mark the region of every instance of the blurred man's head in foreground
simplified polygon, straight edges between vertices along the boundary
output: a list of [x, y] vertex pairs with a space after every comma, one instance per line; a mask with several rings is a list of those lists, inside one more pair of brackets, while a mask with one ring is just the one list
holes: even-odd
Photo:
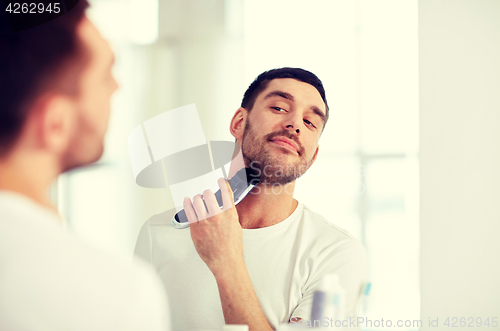
[[111, 95], [118, 87], [111, 73], [114, 56], [108, 44], [85, 15], [85, 10], [88, 5], [87, 0], [82, 0], [77, 6], [58, 18], [30, 29], [14, 33], [10, 32], [5, 24], [1, 26], [0, 43], [0, 161], [7, 160], [20, 152], [37, 153], [54, 157], [59, 172], [64, 171], [99, 160], [103, 152], [103, 141], [109, 117]]

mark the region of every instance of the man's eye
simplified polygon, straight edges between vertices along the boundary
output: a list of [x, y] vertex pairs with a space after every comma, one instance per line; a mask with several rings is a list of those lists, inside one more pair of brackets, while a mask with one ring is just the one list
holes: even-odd
[[280, 112], [286, 112], [286, 110], [282, 109], [284, 108], [276, 107], [271, 107], [271, 108]]
[[315, 125], [313, 123], [306, 119], [304, 119], [304, 121], [307, 125], [315, 127]]

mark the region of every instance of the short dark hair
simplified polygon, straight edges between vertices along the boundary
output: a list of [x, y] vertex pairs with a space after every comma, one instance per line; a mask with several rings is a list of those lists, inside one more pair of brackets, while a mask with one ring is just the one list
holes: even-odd
[[325, 126], [329, 116], [329, 110], [323, 85], [321, 81], [316, 75], [309, 71], [299, 68], [285, 67], [281, 68], [269, 70], [262, 73], [252, 82], [246, 91], [242, 100], [241, 107], [245, 108], [247, 111], [251, 111], [254, 105], [256, 99], [261, 92], [265, 90], [269, 82], [274, 79], [283, 78], [292, 78], [309, 84], [316, 88], [325, 104], [326, 108]]
[[6, 155], [14, 145], [18, 138], [34, 101], [42, 94], [53, 89], [58, 89], [63, 92], [75, 96], [79, 91], [79, 76], [84, 66], [85, 52], [77, 35], [77, 27], [83, 18], [88, 4], [87, 0], [80, 0], [76, 6], [63, 15], [48, 22], [32, 28], [13, 33], [6, 19], [5, 13], [0, 14], [0, 42], [0, 156]]

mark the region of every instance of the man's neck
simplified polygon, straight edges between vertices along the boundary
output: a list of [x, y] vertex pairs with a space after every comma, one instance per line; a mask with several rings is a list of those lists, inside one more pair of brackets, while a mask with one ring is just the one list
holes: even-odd
[[15, 192], [30, 198], [39, 204], [52, 210], [57, 213], [57, 209], [52, 205], [48, 196], [48, 191], [52, 180], [57, 176], [57, 172], [49, 171], [55, 167], [51, 160], [41, 155], [26, 153], [17, 153], [6, 158], [0, 160], [0, 189]]
[[289, 217], [297, 207], [298, 203], [293, 197], [295, 182], [284, 185], [268, 186], [261, 184], [256, 187], [236, 206], [238, 213], [241, 226], [245, 229], [253, 229], [267, 227], [279, 223]]

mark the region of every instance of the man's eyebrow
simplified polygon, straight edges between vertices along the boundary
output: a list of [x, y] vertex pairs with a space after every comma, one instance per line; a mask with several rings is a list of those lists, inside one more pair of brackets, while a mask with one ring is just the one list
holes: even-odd
[[321, 119], [323, 123], [323, 125], [326, 121], [326, 116], [319, 108], [315, 106], [311, 106], [311, 108], [315, 114], [317, 114]]
[[294, 96], [289, 93], [282, 91], [277, 90], [269, 93], [263, 98], [266, 99], [277, 96], [280, 97], [287, 99], [291, 101], [294, 101]]

